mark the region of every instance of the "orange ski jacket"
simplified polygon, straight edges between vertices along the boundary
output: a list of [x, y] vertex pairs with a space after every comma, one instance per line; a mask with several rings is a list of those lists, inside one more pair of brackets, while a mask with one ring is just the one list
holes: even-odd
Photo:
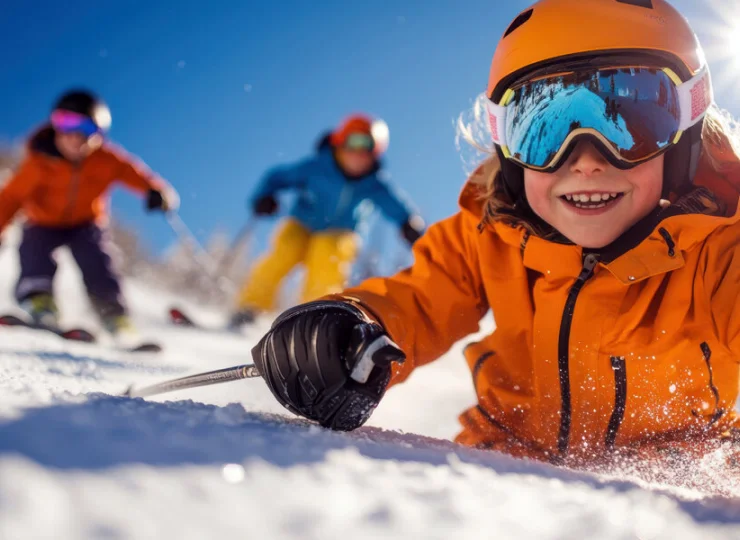
[[383, 325], [408, 356], [406, 363], [395, 368], [392, 384], [405, 380], [416, 367], [435, 360], [457, 341], [478, 330], [478, 322], [491, 308], [497, 326], [494, 332], [464, 350], [479, 402], [459, 417], [464, 429], [455, 440], [463, 444], [558, 462], [568, 459], [592, 459], [618, 447], [636, 447], [661, 437], [718, 436], [734, 425], [740, 363], [740, 259], [740, 214], [737, 210], [740, 165], [728, 162], [718, 174], [704, 156], [693, 191], [666, 209], [660, 209], [622, 238], [620, 251], [587, 254], [580, 246], [543, 239], [521, 225], [485, 221], [477, 173], [470, 178], [460, 197], [461, 212], [433, 226], [414, 247], [415, 264], [391, 278], [373, 278], [335, 298], [355, 303]]
[[144, 166], [122, 152], [107, 144], [94, 151], [79, 164], [74, 164], [61, 157], [53, 144], [53, 132], [49, 129], [41, 129], [29, 142], [27, 156], [0, 192], [0, 231], [4, 229], [21, 209], [30, 223], [50, 227], [69, 227], [92, 221], [104, 224], [108, 219], [105, 196], [108, 190], [115, 181], [120, 181], [136, 192], [144, 193], [151, 189], [164, 190], [165, 183]]

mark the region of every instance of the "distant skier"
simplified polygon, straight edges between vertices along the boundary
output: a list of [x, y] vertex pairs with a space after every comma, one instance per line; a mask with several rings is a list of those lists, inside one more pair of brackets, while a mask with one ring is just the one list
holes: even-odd
[[143, 165], [104, 140], [111, 123], [111, 117], [107, 104], [87, 90], [73, 90], [62, 95], [54, 106], [49, 120], [29, 138], [27, 156], [0, 193], [0, 232], [5, 228], [20, 210], [26, 218], [19, 250], [20, 274], [16, 289], [17, 301], [35, 323], [51, 326], [58, 325], [58, 310], [53, 295], [52, 283], [57, 267], [53, 254], [58, 247], [67, 246], [78, 264], [93, 307], [107, 330], [116, 336], [130, 336], [133, 330], [121, 292], [120, 284], [111, 258], [106, 229], [108, 219], [105, 198], [110, 187], [116, 180], [145, 196], [147, 211], [163, 211], [174, 209], [179, 202], [175, 191]]
[[382, 165], [380, 158], [388, 144], [388, 131], [384, 122], [362, 115], [353, 115], [346, 119], [337, 129], [320, 140], [316, 154], [295, 164], [279, 167], [267, 173], [251, 198], [250, 205], [257, 216], [270, 216], [278, 211], [277, 192], [289, 190], [297, 192], [298, 198], [288, 217], [282, 222], [274, 236], [271, 250], [258, 261], [245, 281], [238, 299], [238, 308], [232, 319], [234, 326], [252, 321], [256, 313], [273, 309], [279, 288], [285, 276], [299, 263], [305, 264], [306, 274], [302, 295], [304, 302], [332, 292], [339, 292], [346, 284], [350, 267], [357, 254], [356, 226], [369, 214], [366, 202], [373, 203], [388, 219], [397, 224], [404, 238], [412, 245], [423, 233], [423, 221], [408, 204], [381, 179]]
[[[457, 341], [478, 331], [480, 318], [492, 310], [497, 329], [467, 345], [464, 352], [478, 401], [460, 416], [462, 430], [455, 440], [464, 445], [573, 466], [589, 466], [635, 458], [675, 463], [701, 455], [712, 461], [725, 456], [735, 471], [740, 450], [740, 422], [735, 405], [740, 392], [740, 139], [713, 104], [710, 76], [703, 51], [687, 21], [666, 0], [541, 0], [515, 18], [500, 40], [493, 57], [486, 94], [487, 116], [495, 151], [471, 177], [461, 193], [459, 213], [430, 227], [414, 248], [415, 264], [392, 277], [370, 279], [361, 285], [284, 312], [253, 351], [254, 362], [274, 395], [287, 409], [335, 429], [350, 430], [363, 425], [389, 386], [405, 381], [416, 368], [437, 359]], [[619, 122], [631, 136], [620, 145], [604, 99], [615, 100]], [[434, 410], [421, 393], [415, 404]], [[631, 98], [639, 88], [639, 102]]]

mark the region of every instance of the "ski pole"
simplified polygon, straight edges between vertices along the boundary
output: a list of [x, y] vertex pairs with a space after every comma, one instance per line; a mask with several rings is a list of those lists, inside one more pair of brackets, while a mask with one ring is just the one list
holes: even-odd
[[215, 264], [213, 260], [181, 218], [177, 212], [166, 212], [165, 216], [168, 223], [177, 236], [183, 239], [188, 243], [192, 245], [196, 252], [196, 259], [200, 265], [204, 268], [210, 277], [214, 277]]
[[[255, 364], [246, 364], [207, 372], [167, 381], [139, 389], [135, 389], [132, 385], [121, 395], [125, 397], [145, 397], [180, 390], [251, 378], [256, 378], [261, 376]], [[388, 347], [399, 348], [387, 335], [380, 335], [370, 342], [359, 355], [359, 359], [350, 373], [350, 377], [361, 384], [366, 383], [373, 368], [376, 364], [376, 353]]]
[[260, 377], [258, 370], [253, 364], [248, 364], [207, 372], [167, 381], [153, 385], [138, 389], [131, 386], [121, 395], [128, 397], [145, 397], [174, 391], [204, 386], [250, 378]]
[[227, 253], [222, 257], [217, 266], [217, 275], [227, 274], [236, 256], [236, 255], [243, 242], [251, 237], [257, 221], [255, 216], [252, 214], [239, 231], [232, 242]]

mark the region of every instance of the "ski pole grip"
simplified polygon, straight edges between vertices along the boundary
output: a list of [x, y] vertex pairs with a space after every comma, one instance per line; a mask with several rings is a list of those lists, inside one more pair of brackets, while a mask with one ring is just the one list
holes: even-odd
[[406, 359], [400, 349], [387, 335], [383, 334], [370, 343], [365, 349], [360, 352], [359, 359], [350, 373], [350, 377], [357, 382], [363, 384], [367, 382], [374, 366], [387, 366], [393, 361], [403, 362]]

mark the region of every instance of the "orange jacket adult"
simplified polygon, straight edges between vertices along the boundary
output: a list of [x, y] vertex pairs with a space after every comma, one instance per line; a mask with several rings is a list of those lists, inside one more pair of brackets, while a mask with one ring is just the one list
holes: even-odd
[[[740, 245], [740, 216], [737, 191], [729, 186], [740, 186], [740, 164], [733, 162], [712, 168], [705, 154], [698, 173], [695, 189], [666, 209], [660, 209], [623, 237], [620, 250], [602, 252], [598, 261], [578, 246], [544, 237], [521, 223], [487, 222], [477, 180], [486, 173], [484, 166], [469, 180], [460, 198], [461, 212], [433, 226], [414, 247], [415, 265], [393, 277], [372, 279], [342, 294], [342, 299], [354, 302], [378, 319], [409, 357], [403, 365], [395, 367], [392, 384], [405, 380], [415, 368], [436, 359], [456, 341], [478, 330], [478, 322], [490, 308], [496, 321], [496, 331], [465, 349], [479, 403], [461, 415], [460, 443], [548, 460], [587, 459], [605, 455], [609, 449], [632, 447], [664, 437], [719, 436], [734, 424], [740, 372], [740, 265], [736, 259]], [[722, 202], [701, 185], [723, 193]], [[732, 156], [732, 152], [715, 149], [714, 156]]]
[[74, 164], [61, 157], [53, 144], [53, 131], [49, 128], [42, 128], [29, 141], [28, 154], [16, 172], [0, 192], [0, 231], [8, 225], [18, 211], [22, 210], [30, 223], [50, 227], [69, 227], [93, 221], [103, 224], [107, 221], [105, 194], [114, 182], [120, 181], [135, 191], [144, 193], [151, 189], [162, 190], [166, 185], [143, 165], [135, 162], [131, 157], [107, 144], [95, 150], [79, 164]]

